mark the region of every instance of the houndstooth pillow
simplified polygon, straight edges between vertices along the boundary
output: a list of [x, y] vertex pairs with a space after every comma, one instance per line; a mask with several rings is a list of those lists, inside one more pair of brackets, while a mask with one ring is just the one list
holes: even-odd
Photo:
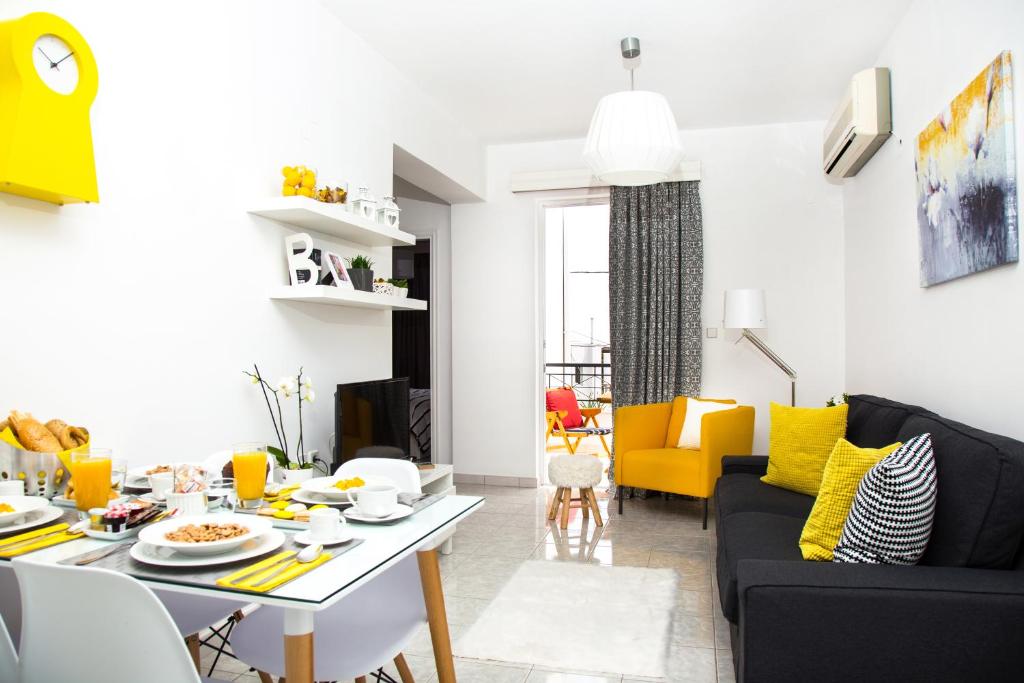
[[933, 524], [937, 492], [935, 463], [930, 434], [923, 434], [909, 440], [870, 469], [861, 481], [834, 553], [833, 562], [898, 564], [909, 565], [917, 563], [925, 551]]

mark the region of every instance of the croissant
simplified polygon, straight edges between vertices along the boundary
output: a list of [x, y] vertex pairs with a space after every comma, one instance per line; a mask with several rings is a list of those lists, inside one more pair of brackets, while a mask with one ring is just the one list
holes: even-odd
[[88, 431], [84, 428], [70, 426], [61, 420], [57, 419], [53, 419], [46, 423], [46, 427], [59, 441], [63, 449], [74, 449], [87, 443], [89, 436]]
[[10, 425], [15, 433], [19, 442], [25, 449], [36, 452], [56, 453], [64, 450], [59, 440], [48, 429], [29, 414], [18, 411], [11, 411], [9, 418]]

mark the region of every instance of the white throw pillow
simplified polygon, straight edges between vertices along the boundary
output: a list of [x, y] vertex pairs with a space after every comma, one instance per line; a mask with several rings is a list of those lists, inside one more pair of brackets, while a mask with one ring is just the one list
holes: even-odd
[[677, 446], [686, 449], [699, 449], [701, 442], [701, 429], [702, 419], [705, 414], [737, 408], [737, 404], [730, 404], [699, 400], [687, 397], [685, 420]]

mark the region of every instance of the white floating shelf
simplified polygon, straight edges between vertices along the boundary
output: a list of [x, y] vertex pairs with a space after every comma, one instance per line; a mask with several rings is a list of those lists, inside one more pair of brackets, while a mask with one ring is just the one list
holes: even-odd
[[281, 286], [271, 292], [271, 299], [385, 310], [405, 310], [426, 311], [429, 303], [422, 300], [406, 298], [331, 286], [315, 285], [300, 285], [298, 286]]
[[248, 209], [249, 213], [307, 230], [315, 231], [367, 246], [415, 245], [417, 239], [414, 235], [363, 218], [347, 211], [343, 205], [330, 204], [303, 197], [282, 197], [264, 198], [255, 207]]

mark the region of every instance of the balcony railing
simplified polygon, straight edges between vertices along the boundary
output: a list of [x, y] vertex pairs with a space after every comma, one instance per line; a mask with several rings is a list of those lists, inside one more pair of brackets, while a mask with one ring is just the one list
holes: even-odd
[[611, 363], [578, 363], [570, 362], [568, 363], [545, 363], [546, 388], [555, 388], [567, 386], [575, 390], [580, 401], [597, 405], [599, 396], [611, 390]]

